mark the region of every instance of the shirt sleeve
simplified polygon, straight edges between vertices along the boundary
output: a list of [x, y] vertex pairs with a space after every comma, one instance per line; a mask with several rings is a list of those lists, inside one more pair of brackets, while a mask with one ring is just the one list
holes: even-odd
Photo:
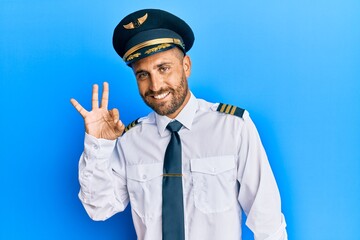
[[90, 135], [86, 134], [84, 144], [84, 151], [81, 156], [79, 162], [79, 176], [80, 188], [79, 197], [88, 215], [94, 220], [105, 220], [115, 214], [124, 210], [129, 202], [129, 198], [126, 186], [125, 164], [123, 154], [116, 140], [98, 139]]
[[238, 180], [240, 184], [240, 188], [238, 200], [247, 217], [246, 224], [254, 234], [255, 240], [287, 240], [287, 236], [285, 218], [281, 211], [281, 203], [279, 191], [265, 152], [258, 133], [255, 126], [249, 116], [247, 112], [244, 113], [244, 124], [241, 131], [241, 140], [239, 152]]

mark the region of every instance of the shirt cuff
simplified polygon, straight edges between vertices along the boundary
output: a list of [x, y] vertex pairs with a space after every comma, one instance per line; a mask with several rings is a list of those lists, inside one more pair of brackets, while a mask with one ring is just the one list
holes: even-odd
[[267, 238], [263, 240], [287, 240], [286, 224], [284, 215], [282, 213], [282, 222], [280, 226], [276, 232]]
[[93, 159], [106, 159], [110, 157], [114, 149], [117, 140], [110, 140], [98, 138], [95, 137], [86, 133], [85, 132], [84, 147], [84, 152], [88, 158]]

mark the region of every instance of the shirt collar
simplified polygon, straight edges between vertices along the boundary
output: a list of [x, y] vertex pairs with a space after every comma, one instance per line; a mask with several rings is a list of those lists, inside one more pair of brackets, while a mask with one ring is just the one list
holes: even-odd
[[[198, 109], [198, 102], [195, 96], [190, 92], [191, 96], [188, 102], [181, 111], [175, 119], [181, 123], [184, 127], [190, 130], [195, 116], [195, 114]], [[155, 117], [158, 130], [159, 134], [162, 136], [166, 135], [166, 126], [174, 119], [168, 118], [170, 117], [160, 115], [156, 113], [155, 112]]]

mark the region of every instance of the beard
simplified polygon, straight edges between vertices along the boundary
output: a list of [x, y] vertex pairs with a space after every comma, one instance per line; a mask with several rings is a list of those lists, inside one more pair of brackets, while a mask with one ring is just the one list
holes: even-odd
[[[143, 100], [146, 104], [148, 106], [158, 114], [161, 115], [169, 115], [175, 113], [183, 104], [185, 100], [188, 93], [188, 85], [187, 80], [185, 76], [185, 74], [182, 74], [181, 80], [179, 84], [179, 85], [174, 88], [162, 88], [158, 91], [156, 91], [148, 90], [145, 94], [141, 96]], [[155, 101], [154, 100], [151, 96], [156, 95], [163, 94], [161, 93], [166, 93], [169, 92], [172, 97], [169, 101], [159, 103]]]

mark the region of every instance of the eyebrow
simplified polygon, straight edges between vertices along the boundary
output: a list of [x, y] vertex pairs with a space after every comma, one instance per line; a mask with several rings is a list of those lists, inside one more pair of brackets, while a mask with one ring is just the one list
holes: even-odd
[[147, 71], [143, 70], [139, 70], [135, 72], [135, 76], [141, 73], [149, 73]]
[[[172, 65], [174, 64], [170, 61], [164, 61], [166, 62], [162, 62], [154, 66], [153, 69], [157, 69], [165, 65]], [[139, 71], [138, 69], [135, 73], [135, 75], [139, 74], [140, 73], [148, 73], [148, 71], [141, 69]]]
[[161, 63], [160, 63], [155, 66], [154, 65], [154, 69], [157, 69], [164, 66], [165, 65], [173, 65], [173, 63], [171, 62], [163, 62]]

